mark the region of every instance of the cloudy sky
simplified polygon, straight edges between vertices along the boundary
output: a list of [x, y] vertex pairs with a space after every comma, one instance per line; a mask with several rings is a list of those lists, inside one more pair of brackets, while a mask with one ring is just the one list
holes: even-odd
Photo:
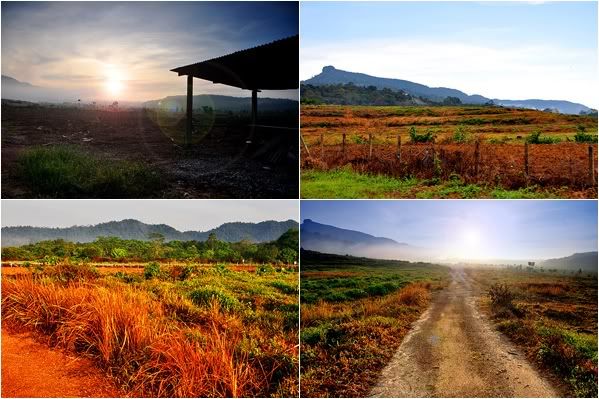
[[404, 79], [436, 87], [449, 87], [491, 98], [508, 99], [553, 99], [575, 101], [598, 109], [597, 1], [589, 2], [455, 2], [337, 3], [303, 2], [300, 7], [301, 57], [300, 73], [302, 81], [321, 72], [323, 66], [332, 65], [340, 69], [383, 77]]
[[[298, 7], [296, 3], [249, 2], [48, 2], [2, 2], [2, 74], [42, 87], [73, 90], [85, 99], [142, 101], [185, 93], [185, 77], [179, 77], [169, 69], [201, 61], [297, 34], [298, 30]], [[198, 94], [218, 94], [249, 96], [247, 91], [196, 79], [194, 83], [194, 92]], [[262, 96], [297, 98], [297, 91], [271, 92], [265, 91]]]
[[181, 231], [190, 230], [206, 231], [227, 222], [259, 222], [269, 220], [283, 221], [291, 219], [297, 221], [299, 212], [298, 200], [133, 200], [3, 200], [1, 204], [2, 227], [25, 225], [44, 227], [69, 227], [75, 225], [90, 225], [104, 222], [134, 219], [151, 224], [166, 224]]
[[486, 260], [491, 259], [543, 259], [568, 256], [576, 252], [597, 251], [597, 202], [588, 200], [471, 200], [455, 201], [449, 200], [347, 201], [301, 201], [301, 218], [348, 229], [356, 230], [380, 237], [386, 237], [412, 245], [438, 251], [444, 259]]

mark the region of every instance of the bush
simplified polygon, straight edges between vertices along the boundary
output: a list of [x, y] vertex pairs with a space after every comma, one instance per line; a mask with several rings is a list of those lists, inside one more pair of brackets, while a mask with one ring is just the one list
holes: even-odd
[[514, 295], [507, 284], [496, 283], [492, 285], [488, 292], [488, 296], [490, 297], [492, 305], [497, 308], [514, 309], [513, 303]]
[[541, 137], [541, 133], [540, 131], [536, 131], [526, 137], [526, 142], [530, 144], [551, 144], [558, 143], [562, 140], [558, 137], [545, 136]]
[[470, 141], [470, 135], [467, 131], [466, 127], [465, 127], [461, 125], [456, 128], [456, 129], [453, 135], [452, 140], [453, 142], [458, 143], [465, 143], [469, 141]]
[[434, 142], [436, 135], [432, 130], [429, 129], [428, 128], [424, 134], [418, 134], [416, 129], [413, 125], [409, 130], [409, 133], [410, 139], [413, 143]]
[[210, 286], [205, 286], [189, 293], [189, 297], [193, 303], [199, 306], [209, 307], [214, 300], [219, 304], [220, 308], [229, 311], [237, 310], [240, 306], [239, 301], [235, 297], [219, 288]]
[[155, 191], [162, 187], [161, 179], [156, 172], [141, 163], [100, 159], [84, 152], [68, 146], [54, 146], [33, 148], [22, 153], [18, 159], [18, 174], [36, 195], [60, 198], [79, 198], [83, 197], [106, 198], [141, 198], [155, 195]]
[[161, 272], [160, 264], [157, 262], [149, 262], [144, 268], [144, 278], [146, 279], [150, 279], [155, 278], [159, 276]]
[[581, 129], [579, 127], [579, 131], [574, 135], [575, 142], [580, 143], [597, 143], [598, 139], [598, 136], [596, 135], [591, 134], [587, 134], [584, 129], [585, 128]]

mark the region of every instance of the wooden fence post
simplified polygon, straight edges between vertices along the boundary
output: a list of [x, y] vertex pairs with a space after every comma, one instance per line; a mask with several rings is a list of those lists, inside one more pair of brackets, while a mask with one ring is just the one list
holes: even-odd
[[346, 133], [343, 133], [342, 136], [342, 155], [344, 159], [346, 155]]
[[373, 145], [373, 140], [372, 133], [369, 133], [369, 161], [372, 157]]
[[301, 141], [304, 146], [305, 150], [308, 155], [308, 157], [312, 158], [310, 153], [307, 145], [304, 139], [302, 134], [300, 132], [300, 135]]
[[595, 183], [595, 172], [593, 150], [593, 146], [589, 144], [588, 151], [588, 157], [589, 175], [589, 179], [592, 187]]
[[325, 159], [324, 158], [324, 134], [321, 133], [320, 138], [320, 144], [321, 160]]
[[401, 137], [398, 133], [397, 140], [397, 158], [399, 163], [401, 163]]
[[475, 177], [478, 177], [479, 173], [480, 159], [480, 142], [478, 138], [477, 138], [475, 142], [475, 166], [474, 164], [475, 172]]
[[526, 178], [528, 178], [529, 172], [529, 153], [528, 142], [525, 142], [524, 153], [524, 170]]

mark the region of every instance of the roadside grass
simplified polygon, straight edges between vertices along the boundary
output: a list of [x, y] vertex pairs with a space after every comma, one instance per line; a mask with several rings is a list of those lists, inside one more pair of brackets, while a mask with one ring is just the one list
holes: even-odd
[[[2, 319], [4, 323], [33, 329], [49, 336], [51, 344], [92, 358], [100, 368], [117, 380], [122, 388], [135, 397], [298, 397], [298, 290], [297, 273], [274, 268], [266, 272], [232, 271], [225, 264], [218, 267], [196, 267], [191, 263], [184, 277], [170, 266], [162, 264], [159, 272], [150, 274], [121, 271], [107, 275], [96, 275], [81, 265], [67, 267], [47, 266], [35, 273], [2, 278]], [[74, 274], [73, 269], [84, 268], [75, 278], [65, 278]]]
[[364, 397], [376, 382], [381, 371], [392, 357], [414, 321], [418, 319], [429, 303], [431, 292], [445, 286], [448, 278], [447, 268], [438, 265], [391, 261], [322, 254], [310, 251], [302, 251], [301, 294], [301, 351], [302, 397]]
[[163, 183], [159, 174], [140, 162], [118, 161], [104, 159], [85, 152], [73, 146], [52, 146], [50, 147], [37, 147], [26, 150], [20, 154], [18, 161], [17, 176], [25, 183], [35, 196], [55, 198], [80, 198], [84, 197], [105, 198], [129, 198], [156, 197], [156, 191], [162, 189]]
[[[564, 382], [568, 390], [567, 396], [582, 397], [597, 397], [598, 392], [597, 379], [597, 275], [561, 275], [557, 273], [475, 269], [467, 272], [494, 296], [481, 298], [481, 305], [494, 319], [498, 330], [503, 333], [522, 348], [530, 360], [539, 364], [553, 373]], [[504, 294], [503, 301], [497, 300], [497, 293]]]
[[412, 178], [399, 179], [383, 175], [375, 175], [359, 173], [345, 168], [326, 171], [316, 170], [301, 170], [301, 198], [322, 198], [326, 199], [357, 198], [419, 198], [423, 199], [440, 198], [456, 198], [460, 199], [479, 198], [508, 199], [565, 198], [569, 196], [567, 188], [558, 188], [546, 189], [536, 186], [531, 186], [513, 190], [497, 187], [466, 183], [458, 179], [446, 181], [427, 180]]

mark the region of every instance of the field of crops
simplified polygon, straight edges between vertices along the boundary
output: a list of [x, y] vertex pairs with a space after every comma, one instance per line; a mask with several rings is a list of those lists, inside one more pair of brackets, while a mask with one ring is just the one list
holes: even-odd
[[65, 261], [52, 264], [40, 264], [2, 268], [2, 314], [3, 328], [29, 328], [49, 337], [52, 345], [89, 357], [129, 395], [141, 397], [271, 397], [292, 397], [298, 395], [298, 272], [282, 266], [264, 264], [244, 271], [224, 263], [210, 265], [147, 263], [143, 266], [101, 268], [83, 262], [73, 263]]
[[302, 378], [301, 383], [302, 397], [364, 397], [377, 380], [381, 371], [397, 349], [413, 323], [427, 307], [432, 292], [443, 287], [448, 281], [448, 268], [430, 264], [414, 264], [409, 262], [377, 260], [344, 256], [321, 254], [309, 251], [302, 251], [301, 292], [301, 362]]
[[[418, 184], [425, 187], [448, 183], [464, 186], [471, 184], [480, 186], [514, 190], [533, 187], [534, 191], [554, 191], [555, 195], [541, 192], [540, 196], [596, 197], [597, 131], [597, 119], [589, 116], [563, 115], [538, 111], [495, 107], [379, 107], [321, 106], [303, 106], [301, 122], [302, 130], [302, 196], [344, 197], [349, 194], [333, 189], [334, 176], [316, 176], [310, 172], [346, 171], [366, 176], [381, 175], [396, 179], [418, 179]], [[370, 197], [416, 197], [419, 193], [415, 190], [403, 190], [372, 191], [362, 195]], [[328, 192], [315, 190], [317, 185], [323, 184], [326, 180], [330, 181]], [[486, 190], [480, 190], [474, 197], [490, 196]], [[443, 192], [435, 195], [443, 198]]]
[[500, 269], [486, 270], [481, 268], [468, 270], [469, 276], [482, 287], [479, 305], [494, 318], [497, 329], [521, 346], [529, 359], [555, 376], [565, 387], [569, 396], [584, 397], [593, 397], [597, 395], [597, 275], [582, 273], [569, 274], [530, 272]]

